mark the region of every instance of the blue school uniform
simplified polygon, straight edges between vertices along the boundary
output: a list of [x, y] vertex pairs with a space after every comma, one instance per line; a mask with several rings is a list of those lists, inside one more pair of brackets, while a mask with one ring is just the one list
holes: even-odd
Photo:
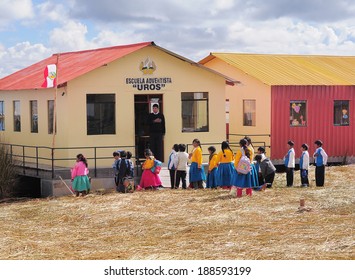
[[213, 154], [210, 160], [209, 161], [209, 172], [207, 175], [206, 188], [215, 188], [221, 185], [219, 184], [218, 169], [218, 159], [217, 154]]
[[[200, 147], [198, 147], [193, 150], [191, 161], [191, 164], [189, 172], [189, 179], [191, 183], [195, 182], [204, 181], [206, 180], [206, 176], [204, 170], [202, 166], [202, 151]], [[197, 167], [200, 165], [200, 168]]]
[[258, 166], [257, 166], [253, 163], [251, 163], [251, 185], [254, 187], [259, 186], [258, 173]]
[[219, 164], [218, 167], [218, 174], [219, 182], [220, 186], [226, 187], [230, 187], [234, 185], [233, 184], [235, 173], [235, 169], [233, 161], [234, 161], [234, 155], [232, 151], [228, 149], [224, 151], [220, 151], [217, 156], [217, 160]]
[[[248, 174], [244, 174], [238, 173], [235, 169], [235, 174], [233, 185], [240, 188], [251, 188], [252, 186], [252, 172], [251, 170]], [[235, 166], [238, 166], [238, 164], [242, 155], [245, 155], [244, 150], [242, 149], [239, 151], [237, 151], [235, 161]]]
[[199, 168], [198, 169], [198, 165], [196, 162], [192, 162], [190, 166], [189, 173], [189, 179], [191, 183], [200, 181], [204, 181], [206, 180], [206, 176], [203, 167]]

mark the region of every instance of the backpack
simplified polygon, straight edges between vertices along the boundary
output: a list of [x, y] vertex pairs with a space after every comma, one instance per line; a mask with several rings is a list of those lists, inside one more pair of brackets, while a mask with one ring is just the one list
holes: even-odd
[[159, 174], [161, 170], [162, 164], [162, 162], [158, 160], [154, 159], [154, 165], [151, 169], [152, 172], [156, 174]]
[[237, 167], [236, 169], [238, 173], [245, 174], [246, 174], [250, 173], [251, 169], [251, 163], [249, 159], [246, 155], [242, 155], [242, 157], [241, 157]]
[[[116, 183], [116, 190], [119, 192], [126, 193], [130, 193], [134, 191], [134, 182], [132, 177], [131, 176], [132, 170], [131, 165], [128, 159], [126, 159], [122, 158], [117, 161], [117, 163], [116, 167], [118, 171], [118, 173]], [[125, 182], [126, 180], [128, 184], [127, 183], [125, 187]]]
[[131, 177], [124, 177], [123, 179], [122, 177], [121, 183], [118, 184], [116, 188], [117, 192], [124, 193], [133, 193], [135, 191], [135, 187], [133, 178]]
[[[126, 177], [130, 176], [132, 172], [131, 170], [131, 166], [128, 159], [120, 159], [117, 161], [116, 168], [118, 172], [118, 175], [119, 181], [122, 181], [123, 178]], [[121, 162], [124, 161], [124, 163]]]

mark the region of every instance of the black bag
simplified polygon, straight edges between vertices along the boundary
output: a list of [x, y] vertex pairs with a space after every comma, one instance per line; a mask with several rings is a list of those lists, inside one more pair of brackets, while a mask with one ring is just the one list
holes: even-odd
[[130, 163], [128, 159], [127, 159], [122, 158], [117, 161], [116, 165], [117, 171], [118, 169], [118, 174], [116, 182], [117, 188], [115, 189], [119, 192], [126, 193], [127, 191], [123, 184], [125, 178], [129, 178], [131, 174], [131, 167]]
[[122, 158], [118, 160], [116, 164], [116, 168], [118, 171], [118, 176], [119, 180], [117, 181], [121, 182], [124, 177], [130, 176], [131, 171], [131, 167], [128, 159], [122, 159]]

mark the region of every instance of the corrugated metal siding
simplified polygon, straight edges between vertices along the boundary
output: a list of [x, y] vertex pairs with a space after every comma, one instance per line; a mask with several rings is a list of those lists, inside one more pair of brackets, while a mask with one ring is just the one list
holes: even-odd
[[[296, 159], [301, 155], [300, 149], [301, 143], [308, 143], [310, 147], [310, 155], [312, 155], [315, 149], [313, 142], [317, 139], [321, 139], [324, 144], [324, 148], [330, 157], [336, 157], [355, 156], [355, 86], [272, 86], [272, 113], [271, 136], [271, 155], [272, 159], [282, 159], [287, 151], [287, 143], [289, 139], [293, 140], [295, 143]], [[307, 100], [307, 127], [290, 127], [290, 100]], [[333, 121], [334, 100], [349, 100], [350, 126], [334, 126]]]
[[236, 68], [268, 85], [355, 85], [355, 56], [337, 56], [303, 55], [275, 55], [226, 53], [214, 53], [199, 62], [203, 64], [216, 57]]

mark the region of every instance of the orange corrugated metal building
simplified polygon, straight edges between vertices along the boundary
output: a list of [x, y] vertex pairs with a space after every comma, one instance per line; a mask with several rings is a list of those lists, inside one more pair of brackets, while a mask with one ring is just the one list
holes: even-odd
[[240, 81], [240, 86], [233, 88], [227, 88], [227, 97], [229, 101], [230, 122], [229, 127], [230, 133], [240, 135], [250, 135], [254, 141], [270, 146], [269, 156], [276, 161], [281, 161], [287, 150], [287, 141], [291, 138], [295, 143], [296, 157], [300, 156], [300, 147], [302, 143], [309, 143], [311, 153], [314, 149], [314, 140], [321, 139], [324, 143], [324, 147], [330, 157], [330, 161], [355, 161], [355, 145], [354, 141], [355, 131], [354, 103], [355, 99], [355, 56], [292, 55], [275, 55], [253, 54], [223, 53], [212, 53], [199, 62], [204, 65]]

